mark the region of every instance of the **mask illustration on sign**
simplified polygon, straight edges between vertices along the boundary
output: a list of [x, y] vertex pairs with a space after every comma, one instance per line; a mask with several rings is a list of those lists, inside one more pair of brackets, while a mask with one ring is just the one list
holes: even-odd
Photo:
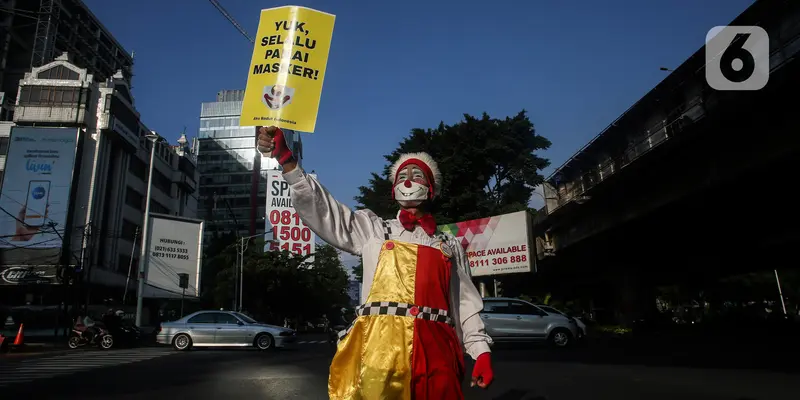
[[283, 107], [283, 106], [291, 104], [295, 91], [296, 89], [281, 85], [274, 85], [272, 86], [265, 86], [263, 90], [263, 103], [269, 108], [273, 110], [277, 110]]

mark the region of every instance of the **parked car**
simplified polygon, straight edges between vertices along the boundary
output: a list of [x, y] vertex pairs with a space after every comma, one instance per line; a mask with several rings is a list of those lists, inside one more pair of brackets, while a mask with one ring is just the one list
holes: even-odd
[[484, 310], [480, 314], [486, 328], [487, 333], [497, 342], [508, 341], [546, 341], [556, 347], [566, 347], [572, 344], [574, 338], [578, 337], [578, 327], [575, 319], [558, 313], [549, 313], [530, 303], [522, 300], [510, 298], [484, 298]]
[[577, 338], [582, 339], [586, 337], [587, 327], [583, 321], [580, 317], [574, 317], [568, 314], [568, 313], [546, 305], [535, 305], [539, 308], [550, 314], [558, 314], [562, 315], [566, 317], [571, 317], [575, 319], [578, 329], [578, 333]]
[[296, 332], [291, 329], [257, 322], [251, 318], [241, 313], [229, 311], [199, 311], [175, 321], [162, 323], [156, 337], [158, 343], [171, 345], [177, 350], [188, 350], [195, 346], [200, 347], [245, 347], [252, 346], [262, 350], [274, 348], [288, 347], [296, 341]]

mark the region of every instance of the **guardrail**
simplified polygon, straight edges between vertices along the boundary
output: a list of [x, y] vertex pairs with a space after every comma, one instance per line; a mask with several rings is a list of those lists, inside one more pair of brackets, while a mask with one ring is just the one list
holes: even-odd
[[[669, 121], [665, 120], [648, 129], [643, 137], [631, 144], [620, 154], [607, 160], [579, 177], [558, 185], [556, 195], [557, 205], [546, 211], [550, 214], [570, 202], [582, 197], [589, 190], [623, 168], [669, 140], [689, 125], [698, 121], [706, 116], [706, 110], [700, 96], [696, 98], [678, 107], [672, 111], [684, 109], [679, 116]], [[774, 73], [793, 59], [800, 51], [800, 33], [795, 33], [781, 42], [775, 49], [770, 52], [770, 72]], [[590, 142], [564, 164], [562, 168], [598, 138], [612, 129], [613, 123]], [[785, 27], [784, 32], [797, 32], [800, 22], [795, 21], [791, 27]], [[639, 103], [639, 100], [618, 118], [615, 123], [623, 117]], [[693, 74], [702, 74], [705, 70], [705, 64]]]
[[676, 108], [676, 110], [684, 110], [679, 116], [669, 121], [665, 120], [658, 123], [646, 131], [645, 135], [628, 145], [622, 153], [609, 159], [569, 182], [559, 185], [558, 190], [558, 202], [555, 208], [548, 209], [548, 215], [564, 205], [582, 196], [589, 190], [652, 150], [676, 136], [688, 126], [702, 119], [706, 114], [701, 97], [696, 98]]

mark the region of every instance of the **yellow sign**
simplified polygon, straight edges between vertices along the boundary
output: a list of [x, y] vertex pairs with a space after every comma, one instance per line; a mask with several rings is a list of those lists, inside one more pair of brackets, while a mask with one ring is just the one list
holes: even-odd
[[247, 83], [239, 126], [276, 126], [302, 132], [314, 132], [335, 19], [334, 15], [303, 7], [288, 6], [262, 10]]

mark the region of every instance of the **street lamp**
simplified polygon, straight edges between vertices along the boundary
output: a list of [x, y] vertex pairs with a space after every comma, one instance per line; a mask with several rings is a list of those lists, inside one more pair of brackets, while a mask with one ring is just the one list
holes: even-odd
[[249, 239], [260, 236], [264, 236], [272, 232], [272, 229], [261, 234], [258, 234], [245, 237], [241, 237], [237, 247], [237, 252], [239, 264], [239, 279], [238, 296], [239, 294], [238, 305], [235, 311], [242, 312], [243, 302], [243, 275], [244, 253], [246, 249], [246, 245]]
[[135, 326], [141, 326], [142, 321], [143, 301], [143, 293], [145, 288], [146, 266], [146, 259], [149, 253], [149, 242], [150, 236], [148, 230], [150, 203], [156, 146], [161, 136], [154, 133], [145, 135], [145, 139], [153, 141], [150, 151], [150, 157], [148, 177], [146, 190], [145, 201], [144, 219], [142, 229], [143, 236], [139, 262], [139, 281], [137, 295], [137, 300], [135, 322]]
[[[214, 210], [216, 210], [217, 199], [223, 200], [228, 211], [234, 223], [234, 228], [232, 231], [236, 237], [237, 249], [236, 253], [237, 259], [235, 265], [236, 267], [240, 264], [238, 247], [238, 243], [240, 238], [239, 233], [239, 226], [238, 221], [235, 214], [232, 210], [228, 201], [227, 198], [221, 198], [215, 191], [213, 194]], [[236, 310], [237, 308], [237, 298], [240, 298], [238, 285], [235, 284], [234, 287], [235, 291], [233, 301], [233, 309]]]

